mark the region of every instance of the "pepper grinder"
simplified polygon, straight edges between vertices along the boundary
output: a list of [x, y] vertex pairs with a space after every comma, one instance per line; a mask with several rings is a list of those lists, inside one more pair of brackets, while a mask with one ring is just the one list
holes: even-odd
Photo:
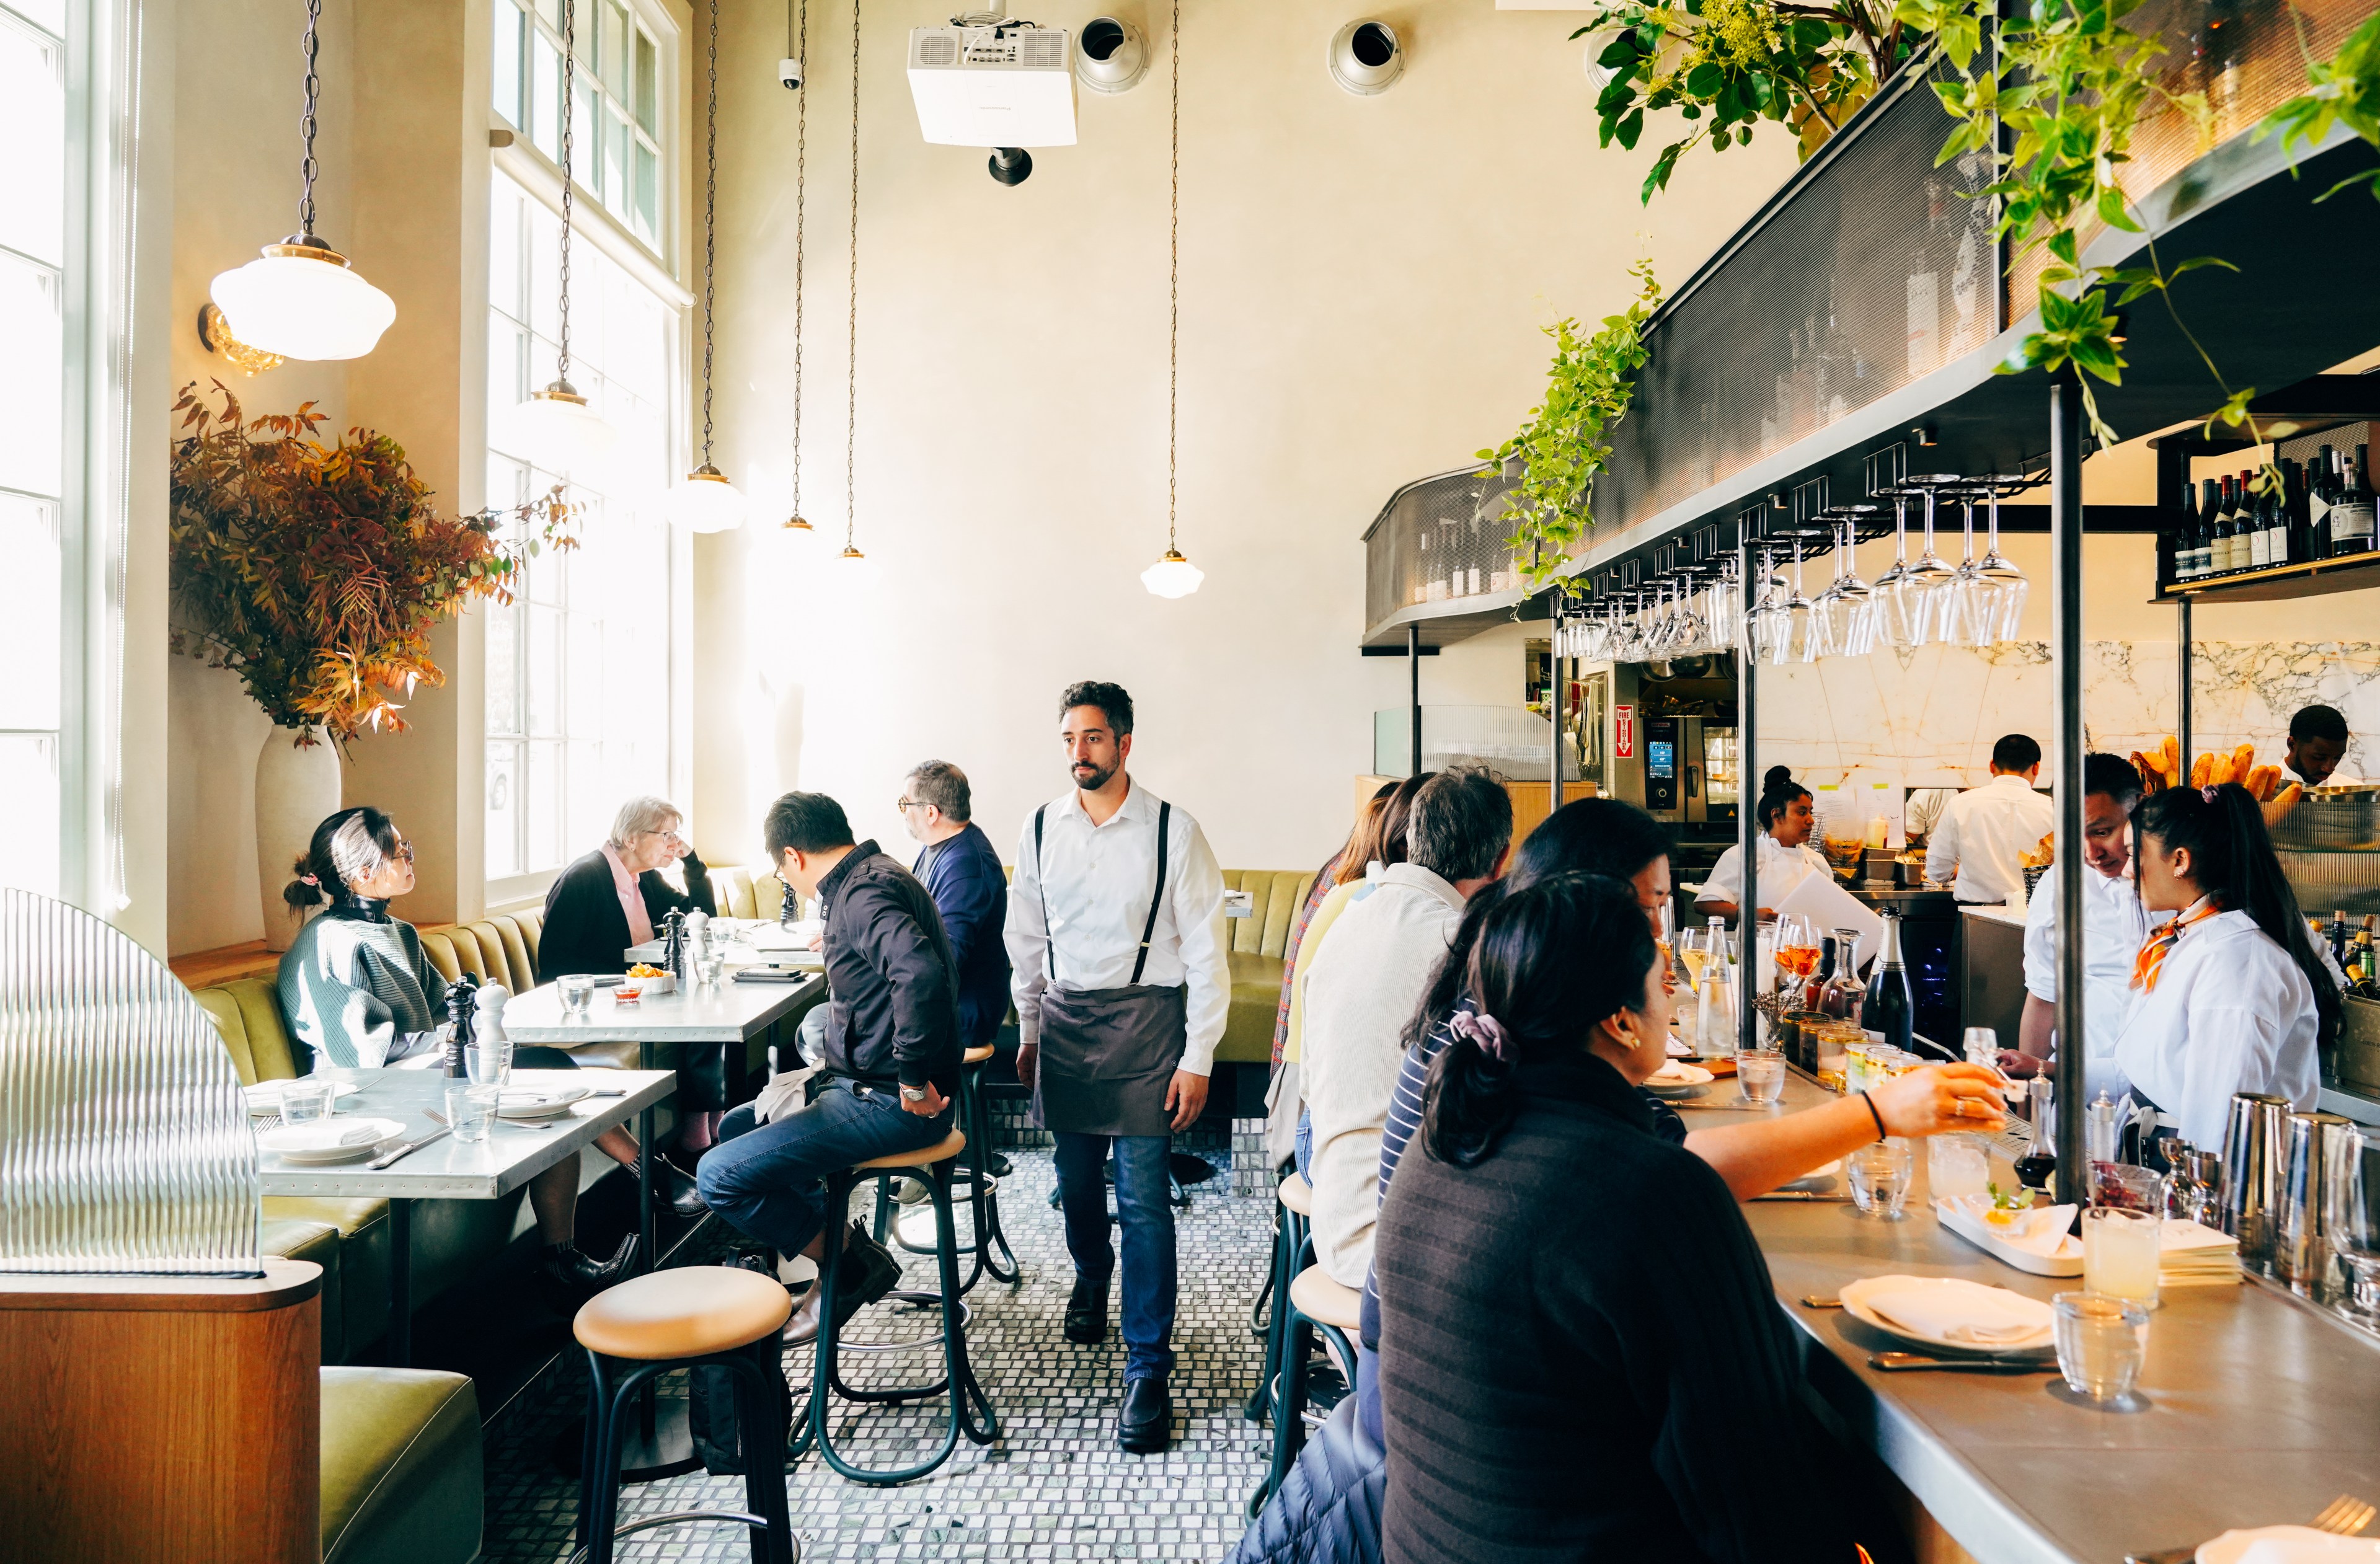
[[662, 947], [661, 965], [684, 987], [687, 979], [685, 945], [685, 916], [682, 911], [673, 908], [664, 917], [662, 930]]
[[445, 1002], [449, 1019], [444, 1064], [445, 1078], [458, 1080], [468, 1078], [465, 1050], [472, 1045], [479, 991], [475, 979], [467, 972], [459, 976], [446, 990]]

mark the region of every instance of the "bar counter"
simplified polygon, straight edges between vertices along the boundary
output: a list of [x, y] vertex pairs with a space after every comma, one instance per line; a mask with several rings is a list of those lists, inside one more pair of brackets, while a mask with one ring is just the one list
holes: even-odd
[[[1927, 1197], [1925, 1148], [1919, 1144], [1908, 1217], [1896, 1224], [1864, 1218], [1846, 1202], [1751, 1201], [1742, 1208], [1766, 1255], [1781, 1307], [1808, 1341], [1808, 1381], [1848, 1438], [1874, 1450], [1944, 1530], [1980, 1564], [2118, 1564], [2131, 1552], [2200, 1544], [2230, 1528], [2308, 1521], [2340, 1493], [2380, 1499], [2380, 1343], [2324, 1311], [2261, 1284], [2170, 1289], [2154, 1316], [2140, 1387], [2152, 1405], [2141, 1413], [2103, 1412], [2068, 1404], [2046, 1392], [2056, 1374], [1996, 1376], [1959, 1372], [1879, 1373], [1866, 1364], [1872, 1352], [1918, 1349], [1867, 1328], [1838, 1308], [1809, 1309], [1802, 1296], [1836, 1297], [1842, 1284], [1874, 1274], [1958, 1276], [2044, 1299], [2081, 1288], [2081, 1279], [2034, 1277], [2005, 1265], [1937, 1225]], [[1697, 1111], [1692, 1101], [1676, 1104], [1694, 1130], [1751, 1121], [1747, 1111]], [[1783, 1108], [1813, 1107], [1830, 1094], [1789, 1071]], [[1739, 1099], [1732, 1081], [1707, 1087], [1711, 1104]], [[2013, 1173], [1996, 1151], [1993, 1176], [2008, 1188]]]

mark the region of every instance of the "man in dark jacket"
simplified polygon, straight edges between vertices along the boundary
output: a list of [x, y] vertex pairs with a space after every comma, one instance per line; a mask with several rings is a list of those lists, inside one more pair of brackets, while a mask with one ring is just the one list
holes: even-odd
[[[877, 1157], [931, 1146], [951, 1133], [960, 1065], [959, 1017], [951, 946], [932, 900], [916, 879], [870, 843], [856, 844], [843, 807], [824, 794], [791, 793], [775, 801], [765, 821], [766, 846], [785, 883], [821, 903], [825, 968], [833, 993], [822, 1057], [823, 1086], [805, 1108], [761, 1125], [751, 1104], [730, 1112], [698, 1173], [702, 1198], [735, 1227], [783, 1253], [823, 1258], [828, 1220], [822, 1182], [827, 1173]], [[899, 1279], [898, 1263], [855, 1221], [843, 1233], [845, 1286], [839, 1286], [838, 1322], [891, 1291]], [[785, 1328], [788, 1342], [808, 1340], [818, 1331], [818, 1289]]]
[[972, 1049], [991, 1042], [1008, 1012], [1010, 969], [1002, 934], [1008, 888], [998, 853], [971, 819], [971, 794], [967, 778], [958, 767], [945, 761], [929, 760], [913, 769], [905, 781], [899, 805], [905, 829], [922, 846], [911, 870], [930, 893], [953, 948], [957, 982], [962, 1048]]

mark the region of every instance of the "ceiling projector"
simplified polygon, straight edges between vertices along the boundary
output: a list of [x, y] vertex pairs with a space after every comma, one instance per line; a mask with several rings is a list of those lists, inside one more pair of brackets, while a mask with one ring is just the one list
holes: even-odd
[[1009, 149], [1076, 143], [1075, 80], [1067, 30], [968, 14], [948, 26], [911, 30], [907, 71], [924, 139], [932, 144]]

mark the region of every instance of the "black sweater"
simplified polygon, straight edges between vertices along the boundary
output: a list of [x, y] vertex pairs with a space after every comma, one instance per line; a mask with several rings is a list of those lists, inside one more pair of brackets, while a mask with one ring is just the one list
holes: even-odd
[[823, 1066], [831, 1073], [883, 1086], [932, 1085], [945, 1097], [957, 1096], [961, 1054], [956, 970], [949, 939], [934, 901], [919, 881], [870, 841], [856, 845], [819, 883], [823, 929], [822, 951], [831, 996]]
[[[621, 974], [630, 965], [624, 952], [632, 941], [626, 915], [620, 902], [607, 856], [599, 848], [573, 862], [554, 879], [545, 898], [537, 959], [540, 982], [572, 974]], [[690, 851], [682, 861], [688, 892], [678, 893], [658, 871], [645, 871], [638, 880], [645, 905], [657, 930], [667, 912], [698, 910], [716, 916], [716, 903], [704, 864]]]
[[1643, 1102], [1610, 1065], [1584, 1053], [1520, 1073], [1525, 1107], [1489, 1156], [1471, 1170], [1442, 1163], [1418, 1144], [1405, 1156], [1380, 1209], [1375, 1264], [1381, 1303], [1380, 1375], [1388, 1461], [1383, 1557], [1387, 1564], [1581, 1560], [1673, 1564], [1850, 1564], [1854, 1557], [1840, 1474], [1821, 1466], [1822, 1437], [1800, 1403], [1801, 1364], [1759, 1249], [1720, 1177], [1692, 1153], [1655, 1137]]

